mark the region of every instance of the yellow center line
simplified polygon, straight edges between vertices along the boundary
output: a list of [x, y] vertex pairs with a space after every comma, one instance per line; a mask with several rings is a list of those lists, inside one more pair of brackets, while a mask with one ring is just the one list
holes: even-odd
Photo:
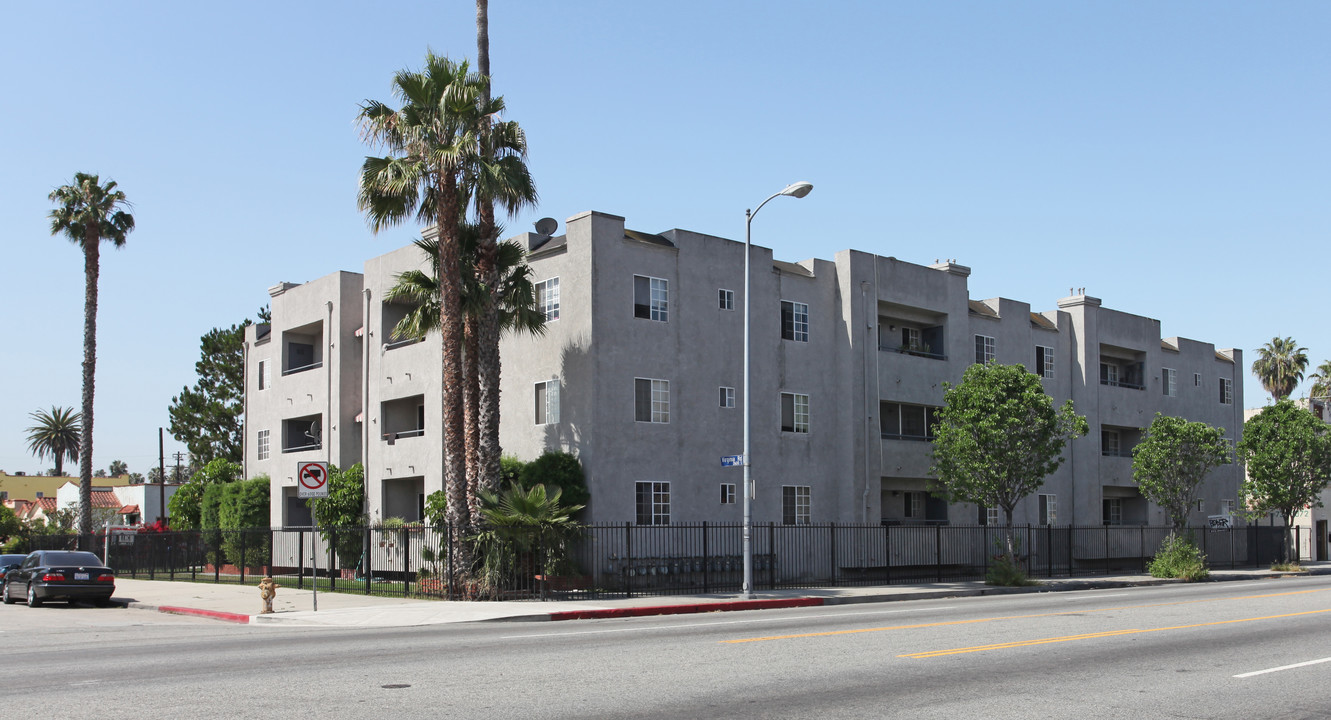
[[[985, 623], [998, 621], [1076, 615], [1132, 609], [1186, 605], [1232, 600], [1257, 599], [1322, 592], [1327, 589], [1314, 589], [1224, 598], [1220, 598], [1118, 606], [1103, 608], [1082, 609], [1048, 613], [1002, 616], [951, 621], [947, 621], [821, 632], [734, 639], [721, 641], [722, 644], [738, 644], [769, 641], [859, 634], [866, 633]], [[1059, 641], [1052, 638], [1050, 642]]]
[[1301, 616], [1331, 612], [1331, 609], [1318, 610], [1267, 616], [1146, 629], [1129, 629], [1058, 637], [1019, 641], [972, 647], [920, 652], [898, 655], [903, 658], [921, 659], [984, 651], [1099, 638], [1106, 637], [1186, 629]]

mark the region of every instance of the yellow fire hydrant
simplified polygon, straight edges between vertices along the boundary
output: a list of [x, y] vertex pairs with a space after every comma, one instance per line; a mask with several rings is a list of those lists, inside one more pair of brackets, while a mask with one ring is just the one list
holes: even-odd
[[261, 614], [270, 614], [274, 612], [273, 607], [273, 601], [275, 597], [277, 588], [281, 587], [270, 577], [264, 577], [259, 584], [260, 595], [262, 603], [262, 609]]

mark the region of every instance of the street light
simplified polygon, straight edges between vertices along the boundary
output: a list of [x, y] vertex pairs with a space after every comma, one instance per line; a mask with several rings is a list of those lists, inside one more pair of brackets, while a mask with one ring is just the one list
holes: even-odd
[[741, 597], [745, 599], [753, 598], [752, 506], [754, 492], [751, 475], [750, 428], [751, 397], [750, 392], [750, 343], [751, 301], [750, 282], [751, 224], [753, 217], [771, 200], [779, 196], [803, 198], [811, 192], [813, 185], [808, 182], [797, 182], [768, 197], [752, 211], [746, 210], [745, 254], [744, 259], [744, 292], [743, 393], [744, 397], [743, 420], [743, 519], [742, 544], [744, 576]]

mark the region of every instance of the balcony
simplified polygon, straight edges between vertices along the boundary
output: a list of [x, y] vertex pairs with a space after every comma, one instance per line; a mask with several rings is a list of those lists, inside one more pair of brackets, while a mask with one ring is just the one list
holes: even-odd
[[425, 416], [424, 395], [415, 395], [381, 403], [382, 435], [384, 442], [390, 445], [394, 444], [399, 440], [421, 437], [425, 434]]
[[947, 360], [945, 345], [945, 325], [946, 315], [928, 310], [889, 303], [880, 303], [878, 319], [878, 346], [880, 351], [904, 354], [936, 360]]

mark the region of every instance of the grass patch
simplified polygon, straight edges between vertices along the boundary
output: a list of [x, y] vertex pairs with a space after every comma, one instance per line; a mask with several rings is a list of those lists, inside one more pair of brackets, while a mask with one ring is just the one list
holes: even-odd
[[1276, 562], [1271, 565], [1271, 571], [1286, 572], [1303, 572], [1306, 570], [1297, 562]]

